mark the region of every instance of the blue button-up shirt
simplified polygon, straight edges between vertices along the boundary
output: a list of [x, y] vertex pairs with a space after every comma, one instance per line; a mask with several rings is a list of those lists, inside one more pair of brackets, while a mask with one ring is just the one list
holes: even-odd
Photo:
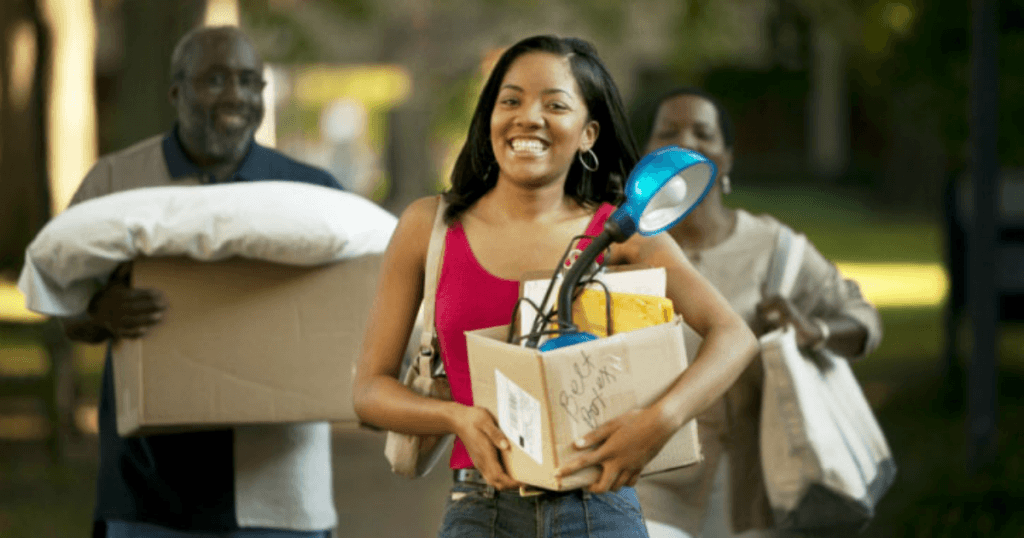
[[[236, 172], [228, 181], [252, 181], [272, 179], [279, 180], [298, 181], [341, 189], [342, 187], [332, 175], [321, 169], [301, 163], [273, 149], [262, 146], [253, 141], [247, 153]], [[162, 141], [162, 147], [168, 170], [172, 179], [187, 177], [202, 177], [206, 175], [203, 170], [190, 160], [180, 142], [175, 127], [166, 134]], [[211, 182], [205, 179], [203, 183]]]

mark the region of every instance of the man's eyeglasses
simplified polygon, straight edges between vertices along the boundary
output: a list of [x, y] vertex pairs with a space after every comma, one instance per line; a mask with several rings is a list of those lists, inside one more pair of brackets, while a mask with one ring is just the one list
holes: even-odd
[[239, 87], [249, 92], [260, 93], [267, 84], [260, 73], [252, 71], [234, 71], [223, 69], [218, 69], [190, 78], [197, 90], [215, 94], [219, 94], [227, 88], [229, 81], [233, 81]]

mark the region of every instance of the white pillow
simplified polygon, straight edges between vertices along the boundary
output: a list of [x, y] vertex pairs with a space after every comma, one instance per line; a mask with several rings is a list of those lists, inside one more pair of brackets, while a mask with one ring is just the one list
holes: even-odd
[[202, 186], [168, 186], [130, 190], [99, 197], [71, 207], [51, 220], [29, 244], [18, 285], [25, 297], [27, 309], [51, 316], [72, 316], [84, 312], [90, 299], [105, 283], [118, 264], [141, 256], [187, 256], [198, 260], [213, 261], [236, 256], [293, 265], [317, 265], [384, 251], [396, 226], [397, 218], [363, 197], [335, 189], [292, 181], [260, 181]]

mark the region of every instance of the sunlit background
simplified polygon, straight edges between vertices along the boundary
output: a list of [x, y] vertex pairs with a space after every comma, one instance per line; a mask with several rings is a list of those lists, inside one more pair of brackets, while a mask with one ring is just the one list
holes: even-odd
[[[938, 402], [965, 364], [970, 335], [950, 345], [950, 334], [968, 333], [965, 321], [946, 318], [954, 280], [948, 260], [950, 212], [942, 197], [963, 185], [969, 167], [967, 108], [970, 9], [961, 1], [789, 0], [554, 0], [548, 1], [238, 0], [5, 0], [0, 8], [0, 342], [0, 379], [54, 378], [49, 358], [32, 331], [46, 320], [27, 310], [15, 283], [25, 245], [49, 217], [63, 210], [96, 157], [169, 129], [174, 116], [166, 96], [170, 48], [193, 24], [241, 24], [265, 57], [266, 114], [256, 136], [261, 143], [330, 171], [347, 187], [398, 213], [414, 198], [443, 189], [465, 134], [480, 85], [504, 47], [527, 35], [550, 32], [593, 40], [619, 85], [642, 140], [650, 98], [675, 85], [700, 85], [720, 97], [736, 121], [736, 163], [728, 205], [772, 215], [802, 232], [881, 310], [886, 333], [879, 351], [854, 366], [901, 459], [901, 483], [869, 536], [909, 536], [907, 510], [921, 503], [926, 535], [999, 535], [1003, 519], [956, 510], [993, 489], [1000, 491], [1021, 469], [981, 482], [963, 477], [963, 401], [954, 396], [949, 416], [924, 415], [929, 398]], [[53, 422], [39, 403], [0, 395], [0, 536], [83, 536], [91, 505], [98, 384], [103, 348], [75, 345], [72, 356], [75, 393], [72, 418], [77, 438], [60, 464], [72, 479], [23, 454], [55, 437]], [[1000, 160], [1006, 170], [1024, 166], [1024, 139], [1014, 121], [1024, 100], [1024, 71], [1016, 60], [1024, 48], [1024, 1], [1000, 2]], [[78, 525], [31, 527], [8, 487], [13, 467], [42, 470], [18, 479], [41, 485], [39, 499], [74, 498], [74, 506], [59, 505]], [[1003, 324], [998, 349], [1003, 369], [1024, 372], [1024, 332], [1019, 323]], [[430, 536], [439, 514], [426, 509], [408, 518]], [[943, 534], [946, 520], [968, 521], [960, 534]], [[944, 471], [942, 457], [956, 459], [956, 470]], [[444, 487], [440, 478], [419, 488]], [[71, 491], [77, 481], [90, 487]]]

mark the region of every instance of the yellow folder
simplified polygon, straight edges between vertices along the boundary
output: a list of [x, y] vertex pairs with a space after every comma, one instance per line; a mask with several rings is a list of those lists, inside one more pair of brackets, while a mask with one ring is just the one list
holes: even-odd
[[[642, 328], [670, 322], [674, 317], [674, 307], [671, 299], [656, 296], [615, 292], [610, 292], [612, 321], [611, 334], [623, 333]], [[585, 289], [573, 304], [573, 320], [581, 331], [589, 332], [600, 337], [608, 336], [607, 313], [605, 305], [606, 295], [602, 289]]]

